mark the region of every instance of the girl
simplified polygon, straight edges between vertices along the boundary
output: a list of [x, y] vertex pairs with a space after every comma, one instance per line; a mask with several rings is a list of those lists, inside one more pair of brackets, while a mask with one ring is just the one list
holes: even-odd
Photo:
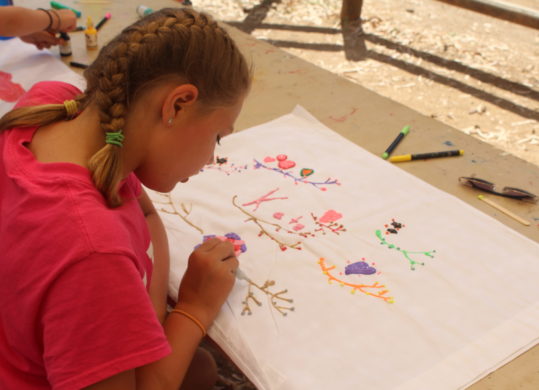
[[[179, 291], [178, 303], [167, 317], [168, 247], [164, 229], [147, 195], [141, 189], [140, 182], [153, 190], [166, 192], [196, 173], [213, 158], [215, 144], [231, 132], [250, 85], [250, 73], [245, 60], [228, 34], [207, 16], [188, 9], [162, 9], [133, 24], [103, 48], [95, 62], [86, 70], [87, 88], [82, 94], [73, 86], [56, 81], [36, 84], [20, 101], [17, 108], [0, 119], [0, 289], [0, 389], [157, 389], [212, 388], [215, 372], [196, 370], [196, 363], [204, 361], [204, 355], [195, 351], [233, 286], [238, 263], [231, 244], [210, 239], [191, 254]], [[151, 238], [154, 251], [154, 265], [145, 253]]]

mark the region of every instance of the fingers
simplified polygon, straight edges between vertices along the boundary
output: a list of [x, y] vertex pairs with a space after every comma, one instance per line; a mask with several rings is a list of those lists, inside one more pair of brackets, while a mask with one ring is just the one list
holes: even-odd
[[211, 252], [213, 256], [217, 257], [220, 260], [225, 260], [230, 257], [235, 257], [233, 245], [227, 241], [223, 241], [217, 238], [212, 238], [207, 240], [201, 245], [200, 245], [199, 249], [206, 252]]

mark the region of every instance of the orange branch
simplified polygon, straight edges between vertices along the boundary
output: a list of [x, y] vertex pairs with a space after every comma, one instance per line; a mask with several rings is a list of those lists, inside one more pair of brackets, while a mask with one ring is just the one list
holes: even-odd
[[329, 272], [337, 267], [335, 265], [331, 266], [326, 266], [324, 258], [320, 258], [318, 262], [321, 268], [323, 273], [328, 277], [329, 282], [334, 281], [344, 286], [352, 287], [352, 294], [357, 290], [363, 293], [374, 297], [379, 298], [389, 303], [395, 303], [392, 297], [385, 296], [388, 292], [388, 290], [384, 290], [377, 293], [373, 293], [368, 291], [368, 289], [384, 289], [386, 286], [376, 282], [370, 285], [362, 284], [354, 284], [341, 280]]

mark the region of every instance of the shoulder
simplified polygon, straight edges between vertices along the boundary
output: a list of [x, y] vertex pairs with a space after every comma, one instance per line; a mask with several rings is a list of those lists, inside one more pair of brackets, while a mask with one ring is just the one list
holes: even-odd
[[83, 92], [78, 89], [78, 88], [68, 83], [57, 81], [43, 81], [35, 84], [22, 96], [15, 107], [16, 108], [35, 105], [46, 104], [56, 104], [61, 103], [66, 100], [72, 99]]

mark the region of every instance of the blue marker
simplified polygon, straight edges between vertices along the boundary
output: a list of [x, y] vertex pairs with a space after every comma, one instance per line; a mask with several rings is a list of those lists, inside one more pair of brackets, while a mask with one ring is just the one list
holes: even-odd
[[405, 126], [398, 135], [382, 155], [382, 159], [387, 159], [406, 134], [408, 134], [410, 130], [410, 126]]

